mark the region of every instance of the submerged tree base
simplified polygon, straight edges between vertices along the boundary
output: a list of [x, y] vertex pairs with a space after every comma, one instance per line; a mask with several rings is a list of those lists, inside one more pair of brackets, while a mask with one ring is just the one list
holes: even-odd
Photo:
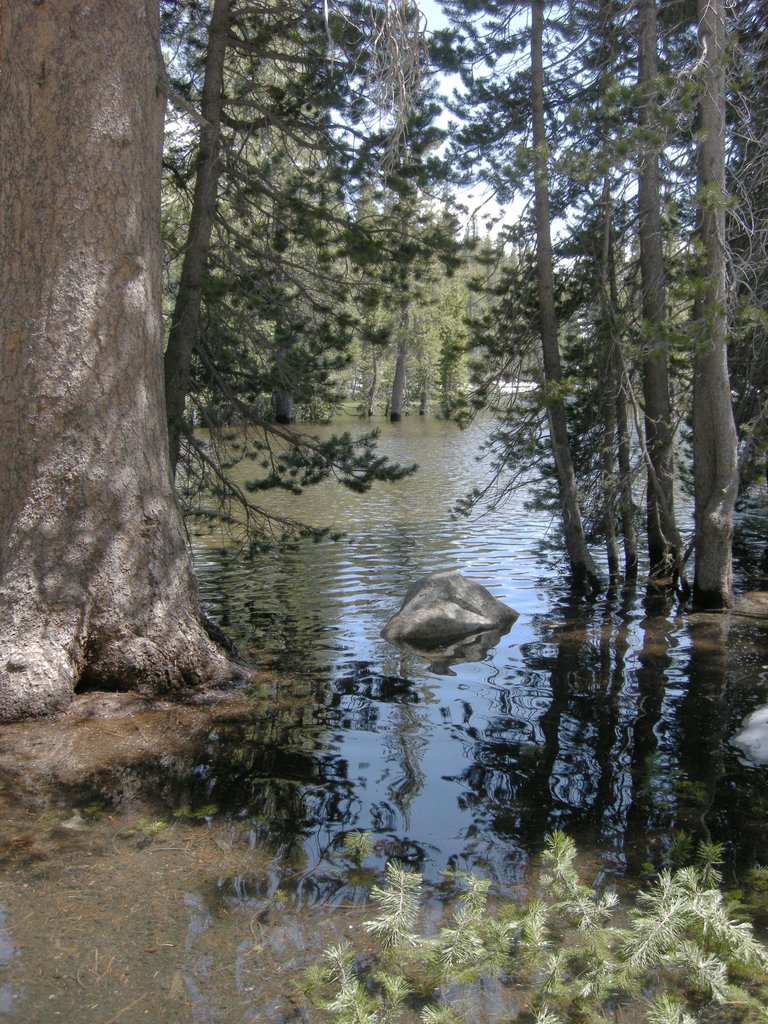
[[10, 722], [56, 714], [68, 709], [78, 693], [98, 691], [113, 692], [128, 691], [140, 694], [148, 699], [166, 696], [194, 697], [195, 692], [241, 683], [253, 675], [254, 669], [210, 641], [201, 625], [190, 628], [179, 625], [173, 645], [141, 636], [115, 637], [98, 657], [77, 644], [27, 642], [4, 646], [2, 650], [3, 669], [0, 673], [0, 722]]

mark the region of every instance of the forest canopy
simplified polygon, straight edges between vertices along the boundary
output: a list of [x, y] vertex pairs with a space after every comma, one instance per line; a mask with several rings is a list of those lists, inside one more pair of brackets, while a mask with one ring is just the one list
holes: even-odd
[[[759, 476], [765, 437], [763, 412], [765, 212], [761, 99], [765, 82], [764, 6], [640, 1], [634, 4], [445, 2], [437, 31], [414, 4], [273, 7], [250, 3], [165, 5], [165, 44], [177, 93], [207, 113], [208, 128], [168, 133], [165, 194], [170, 336], [166, 362], [172, 440], [181, 425], [248, 425], [235, 450], [262, 462], [265, 473], [254, 486], [299, 488], [331, 472], [354, 488], [401, 470], [375, 461], [372, 439], [320, 451], [301, 427], [283, 433], [277, 426], [332, 415], [342, 402], [354, 402], [363, 416], [439, 412], [462, 421], [490, 409], [500, 423], [491, 445], [492, 472], [462, 504], [467, 512], [485, 500], [498, 507], [522, 479], [535, 481], [540, 501], [562, 514], [563, 539], [575, 584], [595, 591], [604, 584], [591, 551], [600, 544], [609, 579], [634, 578], [641, 560], [655, 583], [689, 589], [687, 565], [694, 549], [693, 598], [706, 607], [731, 604], [730, 538], [736, 493]], [[202, 485], [229, 497], [225, 461], [212, 466], [189, 429], [183, 430], [187, 493]], [[195, 213], [207, 180], [209, 220], [189, 314], [185, 270], [200, 236]], [[695, 536], [682, 537], [674, 507], [679, 479], [695, 491]], [[235, 494], [256, 530], [305, 530], [298, 523], [266, 524], [251, 498]], [[485, 220], [461, 202], [470, 186], [481, 186], [497, 217]], [[179, 357], [173, 344], [186, 318], [195, 325]]]

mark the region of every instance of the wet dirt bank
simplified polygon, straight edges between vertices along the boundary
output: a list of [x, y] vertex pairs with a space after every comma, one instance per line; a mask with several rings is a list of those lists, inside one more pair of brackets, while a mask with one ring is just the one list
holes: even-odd
[[[253, 695], [235, 692], [192, 705], [146, 702], [132, 695], [90, 694], [79, 697], [70, 712], [56, 719], [5, 726], [0, 730], [0, 814], [4, 823], [0, 845], [0, 1019], [35, 1024], [56, 1021], [107, 1024], [142, 1021], [170, 1024], [240, 1020], [283, 1020], [297, 1012], [296, 982], [307, 965], [361, 916], [358, 906], [330, 907], [291, 898], [309, 865], [258, 841], [250, 824], [169, 803], [199, 760], [201, 750], [215, 731], [249, 716]], [[260, 685], [268, 691], [278, 680], [266, 676]]]

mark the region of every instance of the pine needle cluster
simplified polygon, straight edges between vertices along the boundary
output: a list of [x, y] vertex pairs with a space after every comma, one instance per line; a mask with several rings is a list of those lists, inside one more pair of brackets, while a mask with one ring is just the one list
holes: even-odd
[[[387, 865], [384, 883], [370, 890], [374, 914], [363, 927], [376, 944], [376, 953], [356, 954], [350, 944], [328, 950], [322, 970], [313, 972], [311, 1002], [332, 1024], [468, 1024], [479, 1019], [473, 1010], [473, 988], [495, 978], [500, 995], [498, 1021], [535, 1020], [536, 1024], [558, 1024], [575, 1019], [599, 1022], [613, 1020], [622, 1005], [642, 1006], [647, 1024], [696, 1024], [702, 1014], [718, 1004], [718, 1021], [768, 1022], [768, 948], [756, 938], [750, 924], [736, 919], [739, 909], [722, 894], [717, 866], [721, 850], [715, 845], [701, 846], [696, 865], [661, 871], [651, 885], [626, 902], [610, 891], [601, 893], [583, 882], [576, 867], [577, 851], [571, 838], [557, 831], [547, 839], [538, 894], [521, 904], [491, 899], [491, 883], [470, 874], [452, 873], [449, 880], [461, 890], [455, 907], [435, 935], [419, 930], [423, 885], [421, 876], [394, 863]], [[524, 1006], [520, 1002], [520, 990], [527, 993]]]

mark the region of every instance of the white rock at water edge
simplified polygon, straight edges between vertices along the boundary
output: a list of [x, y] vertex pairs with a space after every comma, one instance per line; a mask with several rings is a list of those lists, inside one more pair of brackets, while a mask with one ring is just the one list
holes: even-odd
[[732, 737], [731, 742], [742, 750], [748, 759], [755, 764], [768, 765], [768, 704], [757, 709], [744, 720], [742, 729]]

